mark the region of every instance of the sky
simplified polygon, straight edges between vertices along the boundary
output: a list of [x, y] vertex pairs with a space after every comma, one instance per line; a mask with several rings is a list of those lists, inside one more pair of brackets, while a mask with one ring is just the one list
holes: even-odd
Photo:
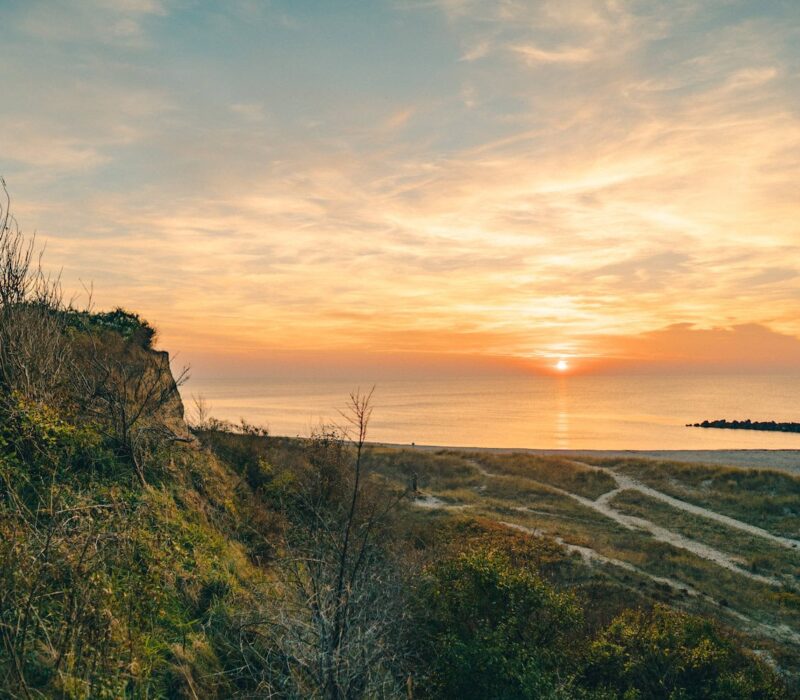
[[96, 309], [125, 306], [158, 326], [161, 345], [207, 374], [264, 368], [373, 365], [547, 372], [562, 358], [576, 371], [662, 366], [800, 369], [800, 7], [796, 0], [674, 2], [478, 0], [292, 1], [106, 0], [0, 0], [0, 120], [0, 164], [20, 226], [46, 244], [45, 264], [61, 271], [65, 289], [83, 304], [88, 286]]

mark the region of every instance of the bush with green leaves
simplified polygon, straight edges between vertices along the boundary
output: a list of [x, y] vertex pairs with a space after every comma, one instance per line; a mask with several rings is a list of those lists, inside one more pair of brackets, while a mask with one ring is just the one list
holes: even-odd
[[426, 697], [457, 697], [465, 700], [489, 698], [545, 698], [568, 697], [569, 680], [560, 670], [568, 668], [574, 650], [570, 642], [581, 621], [581, 610], [573, 595], [555, 590], [532, 569], [516, 566], [505, 552], [497, 549], [476, 548], [456, 555], [427, 569], [419, 591], [421, 640], [420, 657], [426, 660], [427, 672], [419, 685], [419, 692]]
[[99, 333], [109, 331], [117, 333], [125, 340], [129, 340], [146, 349], [152, 348], [156, 333], [155, 328], [137, 314], [118, 307], [112, 311], [104, 312], [79, 311], [74, 309], [67, 309], [62, 314], [65, 324], [69, 327], [83, 331]]
[[[0, 463], [3, 475], [10, 480], [14, 474], [35, 488], [37, 484], [55, 481], [62, 483], [76, 479], [86, 479], [89, 474], [106, 474], [115, 468], [116, 464], [111, 451], [105, 444], [100, 434], [91, 423], [76, 424], [66, 420], [60, 413], [48, 405], [25, 397], [17, 392], [0, 398]], [[6, 481], [6, 487], [12, 491], [12, 484]]]
[[628, 610], [617, 617], [591, 646], [583, 680], [588, 686], [609, 691], [615, 696], [631, 700], [776, 700], [788, 697], [786, 689], [774, 673], [764, 662], [742, 650], [738, 643], [709, 620], [657, 606], [652, 611]]

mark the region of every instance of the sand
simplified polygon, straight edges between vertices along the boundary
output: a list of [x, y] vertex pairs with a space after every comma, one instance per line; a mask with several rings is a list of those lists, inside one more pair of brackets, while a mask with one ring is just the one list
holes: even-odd
[[715, 464], [743, 468], [768, 469], [800, 475], [800, 450], [739, 449], [729, 450], [660, 450], [652, 451], [630, 450], [580, 450], [491, 448], [396, 444], [380, 443], [382, 446], [427, 451], [449, 450], [469, 452], [484, 452], [501, 454], [522, 453], [571, 458], [589, 457], [598, 458], [647, 458], [689, 463]]

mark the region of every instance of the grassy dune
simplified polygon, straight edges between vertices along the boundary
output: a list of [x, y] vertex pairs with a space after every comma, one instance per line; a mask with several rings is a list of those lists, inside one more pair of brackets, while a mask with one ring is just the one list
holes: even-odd
[[768, 530], [777, 535], [795, 538], [800, 537], [800, 478], [783, 472], [680, 463], [657, 460], [629, 459], [620, 460], [590, 459], [592, 463], [631, 476], [664, 493]]
[[[678, 608], [723, 620], [748, 637], [750, 646], [797, 673], [800, 662], [800, 551], [686, 510], [633, 489], [620, 489], [614, 475], [630, 478], [662, 494], [757, 527], [779, 537], [797, 538], [800, 533], [800, 477], [774, 471], [691, 464], [651, 459], [610, 459], [594, 456], [576, 461], [562, 456], [446, 450], [432, 452], [386, 448], [371, 450], [370, 465], [387, 479], [407, 484], [416, 473], [419, 490], [433, 503], [440, 499], [440, 513], [476, 515], [558, 540], [570, 549], [577, 566], [591, 571], [592, 579], [626, 590], [631, 597], [666, 602]], [[729, 558], [741, 572], [723, 567], [706, 557], [702, 548], [692, 552], [692, 542], [712, 549]], [[617, 514], [646, 521], [646, 527], [627, 526], [601, 510], [605, 507]], [[668, 531], [681, 546], [654, 538], [649, 526]]]

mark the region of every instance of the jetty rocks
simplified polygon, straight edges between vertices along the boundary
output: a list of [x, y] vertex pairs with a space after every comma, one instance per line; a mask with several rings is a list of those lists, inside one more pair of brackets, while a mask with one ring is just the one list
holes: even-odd
[[686, 427], [714, 428], [727, 429], [753, 430], [768, 431], [800, 433], [800, 423], [794, 422], [758, 421], [751, 421], [750, 419], [729, 421], [725, 419], [720, 419], [711, 421], [707, 420], [697, 423], [687, 423]]

